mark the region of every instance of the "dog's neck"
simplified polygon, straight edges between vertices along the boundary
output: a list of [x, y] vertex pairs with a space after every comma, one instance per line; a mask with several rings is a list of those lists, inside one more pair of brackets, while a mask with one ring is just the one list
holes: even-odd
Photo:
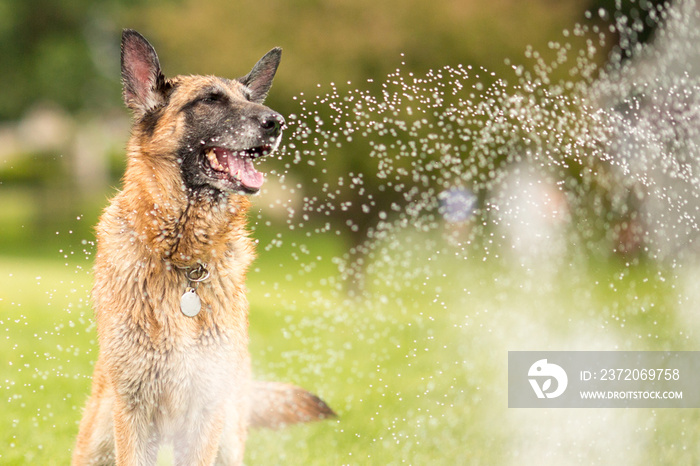
[[234, 246], [233, 242], [247, 237], [246, 216], [251, 203], [246, 196], [205, 190], [191, 191], [182, 184], [173, 181], [181, 178], [167, 172], [178, 168], [149, 158], [139, 157], [130, 159], [125, 175], [122, 194], [119, 198], [120, 215], [142, 244], [155, 255], [176, 265], [185, 267], [204, 262], [209, 263], [224, 256]]

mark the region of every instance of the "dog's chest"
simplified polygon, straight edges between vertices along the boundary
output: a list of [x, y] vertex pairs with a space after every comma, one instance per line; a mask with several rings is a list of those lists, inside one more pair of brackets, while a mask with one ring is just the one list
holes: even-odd
[[244, 355], [223, 343], [198, 344], [194, 341], [187, 345], [182, 342], [177, 346], [165, 352], [151, 351], [141, 352], [142, 358], [132, 358], [128, 368], [120, 374], [117, 384], [121, 392], [135, 403], [154, 407], [153, 415], [154, 421], [167, 431], [183, 419], [190, 419], [201, 414], [205, 411], [213, 409], [224, 400], [243, 395], [236, 392], [246, 384], [249, 377], [248, 363]]
[[203, 308], [195, 315], [190, 317], [181, 311], [180, 302], [190, 283], [185, 270], [169, 264], [166, 260], [145, 254], [139, 241], [128, 241], [134, 237], [128, 228], [109, 229], [110, 222], [106, 221], [97, 262], [93, 295], [96, 306], [101, 350], [109, 367], [116, 390], [134, 405], [151, 406], [154, 420], [168, 430], [168, 425], [217, 407], [224, 400], [242, 396], [250, 378], [247, 326], [247, 301], [243, 284], [246, 267], [252, 257], [245, 238], [232, 242], [227, 252], [207, 264], [211, 273], [207, 280], [194, 284]]

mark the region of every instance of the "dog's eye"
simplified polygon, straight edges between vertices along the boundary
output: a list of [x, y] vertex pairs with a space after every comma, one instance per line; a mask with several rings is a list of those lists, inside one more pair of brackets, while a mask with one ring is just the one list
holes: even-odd
[[222, 94], [218, 93], [211, 93], [201, 98], [200, 101], [204, 103], [209, 104], [220, 102], [224, 100], [224, 96]]

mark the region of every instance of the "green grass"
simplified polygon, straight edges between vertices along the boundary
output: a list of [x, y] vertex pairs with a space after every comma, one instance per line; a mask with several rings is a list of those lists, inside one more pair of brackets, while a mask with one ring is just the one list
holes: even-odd
[[0, 289], [0, 352], [3, 356], [0, 366], [0, 387], [3, 395], [0, 422], [0, 463], [5, 464], [67, 464], [71, 438], [75, 436], [81, 405], [90, 382], [91, 364], [95, 354], [95, 334], [90, 322], [91, 312], [87, 304], [90, 279], [84, 264], [64, 263], [59, 261], [11, 259], [3, 258], [0, 262], [3, 271]]
[[[266, 247], [270, 238], [261, 238], [260, 257], [249, 277], [251, 312], [251, 352], [258, 377], [297, 383], [319, 394], [339, 413], [340, 419], [274, 431], [252, 431], [247, 449], [246, 464], [336, 465], [341, 464], [644, 464], [692, 464], [700, 455], [700, 420], [697, 410], [516, 410], [507, 408], [507, 351], [545, 349], [578, 350], [594, 349], [673, 350], [697, 349], [698, 324], [680, 310], [694, 303], [679, 277], [649, 265], [597, 264], [572, 259], [557, 269], [508, 267], [504, 262], [460, 259], [447, 249], [435, 256], [431, 235], [404, 235], [375, 249], [363, 297], [350, 300], [338, 287], [341, 280], [332, 261], [342, 247], [333, 239], [286, 235], [280, 247]], [[96, 353], [95, 330], [89, 305], [90, 258], [82, 252], [47, 258], [0, 257], [0, 391], [0, 464], [66, 464], [69, 460]]]

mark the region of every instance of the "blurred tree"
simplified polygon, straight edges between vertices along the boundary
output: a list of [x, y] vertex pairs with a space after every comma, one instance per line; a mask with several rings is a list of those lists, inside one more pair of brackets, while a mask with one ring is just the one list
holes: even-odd
[[119, 101], [119, 64], [118, 19], [123, 9], [135, 4], [132, 0], [72, 0], [68, 2], [57, 0], [0, 0], [0, 62], [2, 66], [0, 93], [0, 121], [16, 119], [37, 103], [48, 102], [59, 105], [72, 113], [86, 108], [101, 109], [115, 106]]

